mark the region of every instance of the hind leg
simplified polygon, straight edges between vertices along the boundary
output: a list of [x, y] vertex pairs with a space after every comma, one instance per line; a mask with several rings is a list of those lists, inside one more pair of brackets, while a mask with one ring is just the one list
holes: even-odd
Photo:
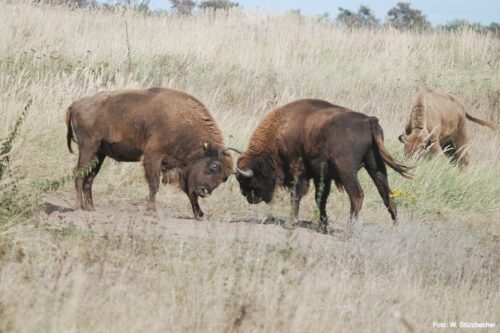
[[375, 155], [371, 152], [367, 157], [365, 161], [365, 168], [370, 176], [374, 182], [381, 197], [391, 216], [394, 225], [398, 224], [397, 223], [397, 209], [395, 204], [393, 200], [390, 196], [392, 192], [389, 186], [386, 167], [383, 163], [376, 163]]
[[461, 170], [464, 170], [469, 164], [469, 155], [467, 151], [466, 152], [467, 138], [467, 133], [465, 125], [461, 125], [459, 129], [456, 137], [454, 141], [455, 141], [455, 149], [456, 147], [454, 159], [458, 160], [458, 163]]
[[326, 207], [327, 199], [330, 193], [331, 185], [331, 181], [322, 179], [314, 179], [315, 189], [315, 200], [319, 210], [320, 215], [319, 228], [320, 233], [328, 233], [328, 223], [329, 223], [326, 211]]
[[100, 151], [97, 155], [97, 163], [92, 169], [89, 173], [84, 179], [83, 185], [84, 203], [86, 206], [86, 210], [91, 211], [95, 210], [93, 203], [92, 192], [92, 186], [93, 182], [99, 171], [103, 163], [105, 158], [105, 154]]
[[145, 176], [148, 183], [149, 189], [149, 196], [148, 201], [146, 207], [146, 213], [151, 214], [157, 213], [156, 212], [155, 196], [159, 189], [161, 169], [161, 165], [162, 161], [160, 157], [153, 154], [148, 154], [148, 156], [145, 156], [144, 161]]
[[459, 162], [458, 161], [460, 169], [463, 170], [469, 165], [469, 162], [470, 158], [468, 152], [463, 152], [460, 157]]
[[79, 147], [79, 156], [77, 164], [74, 170], [75, 179], [76, 201], [76, 209], [88, 210], [83, 198], [84, 184], [85, 177], [84, 173], [86, 168], [90, 165], [96, 154], [99, 148], [98, 144], [91, 144], [85, 145], [81, 144]]
[[352, 171], [339, 171], [339, 176], [344, 188], [347, 193], [349, 197], [351, 206], [350, 215], [348, 222], [347, 228], [344, 237], [346, 239], [350, 237], [352, 233], [352, 227], [358, 219], [360, 209], [361, 211], [364, 195], [363, 191], [361, 187], [356, 172], [353, 167]]

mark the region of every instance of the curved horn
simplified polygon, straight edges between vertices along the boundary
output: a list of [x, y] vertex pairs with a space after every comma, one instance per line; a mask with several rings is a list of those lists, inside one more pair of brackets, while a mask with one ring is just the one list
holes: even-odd
[[235, 148], [229, 147], [225, 147], [221, 149], [220, 148], [220, 153], [223, 154], [227, 153], [226, 152], [231, 150], [239, 154], [243, 154], [241, 153], [243, 152]]
[[398, 138], [401, 143], [405, 143], [407, 137], [406, 133], [402, 133], [404, 134], [401, 134]]
[[237, 167], [236, 168], [237, 173], [238, 173], [247, 178], [250, 178], [254, 176], [254, 174], [253, 170], [249, 169], [250, 170], [242, 170]]

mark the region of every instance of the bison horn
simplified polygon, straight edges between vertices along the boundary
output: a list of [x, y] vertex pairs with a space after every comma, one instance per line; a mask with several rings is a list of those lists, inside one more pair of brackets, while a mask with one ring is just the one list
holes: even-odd
[[247, 178], [250, 178], [254, 176], [253, 170], [249, 169], [250, 170], [242, 170], [237, 167], [236, 168], [236, 172]]
[[231, 150], [239, 154], [241, 154], [243, 153], [239, 150], [235, 148], [229, 147], [224, 147], [226, 148], [222, 148], [220, 151], [221, 154], [225, 154], [226, 152]]

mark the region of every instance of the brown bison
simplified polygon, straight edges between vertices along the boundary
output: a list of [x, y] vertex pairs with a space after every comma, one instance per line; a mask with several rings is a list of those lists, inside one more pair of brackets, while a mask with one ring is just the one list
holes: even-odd
[[469, 164], [469, 156], [465, 149], [467, 142], [466, 118], [481, 125], [494, 129], [495, 127], [493, 123], [476, 118], [467, 113], [466, 107], [457, 97], [447, 94], [443, 94], [435, 92], [429, 89], [425, 89], [418, 96], [412, 110], [410, 118], [405, 128], [404, 134], [400, 135], [399, 139], [404, 145], [405, 152], [408, 156], [417, 155], [436, 155], [443, 152], [454, 160], [459, 161], [459, 165], [463, 168]]
[[291, 190], [292, 218], [295, 223], [298, 216], [300, 200], [307, 191], [310, 179], [314, 180], [316, 201], [320, 214], [320, 231], [327, 232], [328, 226], [326, 204], [333, 179], [338, 189], [344, 188], [351, 202], [350, 225], [357, 219], [363, 200], [363, 191], [357, 177], [358, 170], [363, 166], [373, 180], [394, 222], [398, 222], [396, 207], [392, 199], [387, 177], [386, 164], [405, 177], [409, 177], [409, 168], [396, 162], [383, 145], [383, 133], [377, 118], [364, 115], [322, 100], [302, 99], [276, 109], [264, 118], [252, 135], [248, 148], [238, 159], [236, 171], [241, 191], [249, 203], [271, 202], [276, 185], [284, 186]]
[[[75, 136], [80, 151], [75, 172], [76, 176], [75, 183], [78, 208], [89, 211], [94, 210], [92, 195], [92, 184], [106, 156], [119, 161], [131, 162], [143, 161], [146, 179], [149, 186], [149, 199], [147, 205], [147, 213], [156, 212], [155, 196], [159, 188], [161, 172], [167, 180], [170, 172], [176, 173], [179, 186], [189, 198], [196, 219], [204, 215], [198, 203], [198, 197], [206, 197], [232, 174], [233, 166], [232, 158], [227, 151], [232, 148], [225, 148], [222, 135], [216, 123], [204, 105], [192, 96], [176, 90], [161, 88], [152, 88], [145, 90], [122, 90], [101, 92], [78, 100], [72, 103], [67, 112], [66, 120], [68, 149], [72, 152], [71, 143]], [[86, 175], [82, 170], [92, 164], [96, 158], [97, 162]]]

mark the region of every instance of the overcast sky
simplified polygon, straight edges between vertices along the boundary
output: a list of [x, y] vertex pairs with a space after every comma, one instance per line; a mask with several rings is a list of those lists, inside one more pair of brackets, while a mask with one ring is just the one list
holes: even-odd
[[[420, 9], [434, 25], [444, 23], [456, 19], [466, 19], [471, 22], [479, 22], [483, 24], [488, 24], [492, 22], [500, 22], [500, 0], [412, 0], [412, 8]], [[367, 5], [371, 8], [378, 18], [384, 19], [388, 10], [398, 2], [409, 2], [402, 0], [365, 0], [361, 1], [353, 0], [234, 0], [242, 6], [249, 9], [263, 8], [273, 13], [278, 14], [293, 9], [300, 9], [303, 14], [310, 15], [321, 14], [327, 11], [332, 17], [336, 17], [339, 7], [357, 11], [361, 3]], [[151, 0], [151, 7], [156, 9], [161, 8], [163, 9], [170, 8], [170, 0]]]

